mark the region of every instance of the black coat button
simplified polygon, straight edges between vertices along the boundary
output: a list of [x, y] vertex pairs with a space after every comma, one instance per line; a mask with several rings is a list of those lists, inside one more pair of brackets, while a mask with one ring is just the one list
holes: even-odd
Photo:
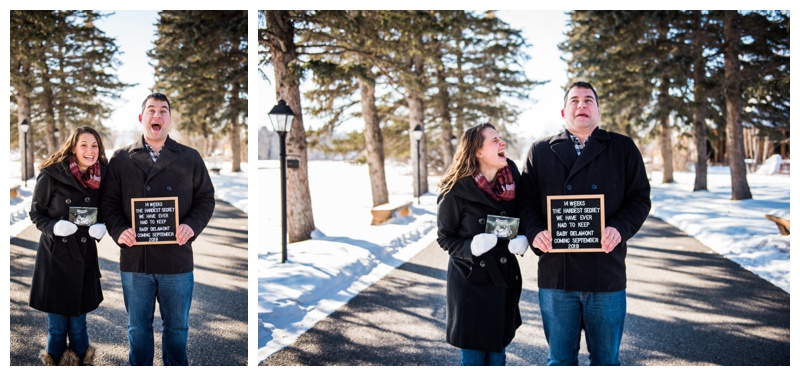
[[152, 190], [151, 189], [150, 186], [147, 186], [146, 189], [148, 191]]
[[86, 197], [85, 200], [85, 202], [89, 203], [91, 200], [91, 198], [90, 197]]
[[500, 263], [502, 264], [506, 264], [507, 262], [507, 258], [505, 257], [501, 257], [500, 259]]
[[567, 185], [566, 188], [569, 192], [570, 191], [572, 190], [572, 186], [571, 185]]
[[69, 241], [64, 237], [62, 237], [62, 241], [63, 243], [67, 243]]
[[86, 237], [81, 237], [81, 239], [80, 239], [82, 243], [86, 243], [87, 240]]
[[506, 216], [508, 214], [504, 211], [501, 211], [500, 215], [502, 216]]
[[480, 261], [479, 265], [482, 267], [483, 267], [487, 266], [485, 265], [485, 261], [481, 260], [483, 261]]
[[594, 190], [597, 190], [597, 185], [594, 184], [590, 187]]
[[171, 191], [172, 190], [171, 186], [167, 186], [166, 190], [167, 188], [167, 191]]
[[72, 202], [70, 198], [67, 198], [65, 201], [65, 203], [69, 205]]
[[485, 224], [486, 221], [485, 218], [481, 218], [477, 221], [481, 224]]

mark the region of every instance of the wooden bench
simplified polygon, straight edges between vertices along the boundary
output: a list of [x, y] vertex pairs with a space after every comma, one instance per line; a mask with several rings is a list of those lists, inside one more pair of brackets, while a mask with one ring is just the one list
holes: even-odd
[[769, 220], [775, 222], [782, 236], [783, 235], [790, 235], [790, 220], [783, 218], [775, 216], [776, 215], [765, 214], [765, 217]]
[[782, 160], [779, 170], [779, 173], [782, 174], [790, 174], [790, 161], [789, 159], [786, 159]]
[[10, 198], [17, 198], [19, 195], [19, 190], [18, 192], [19, 185], [17, 184], [12, 184], [10, 187]]
[[400, 216], [406, 216], [410, 213], [409, 207], [412, 202], [399, 203], [387, 203], [373, 207], [371, 211], [372, 215], [372, 220], [371, 225], [376, 225], [387, 221], [392, 218]]

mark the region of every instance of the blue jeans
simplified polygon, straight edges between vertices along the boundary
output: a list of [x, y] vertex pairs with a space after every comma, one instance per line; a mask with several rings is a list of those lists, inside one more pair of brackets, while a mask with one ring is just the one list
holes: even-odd
[[585, 333], [586, 341], [591, 365], [620, 365], [619, 352], [626, 312], [626, 290], [611, 292], [578, 292], [553, 289], [539, 289], [539, 301], [545, 335], [549, 346], [548, 365], [577, 365], [582, 329]]
[[479, 350], [461, 349], [461, 366], [506, 366], [506, 361], [505, 348], [501, 353], [483, 351]]
[[150, 274], [126, 272], [121, 272], [124, 302], [128, 316], [129, 361], [131, 365], [153, 365], [154, 343], [153, 324], [156, 300], [159, 305], [163, 328], [162, 337], [162, 357], [164, 365], [188, 365], [187, 351], [188, 329], [188, 321], [193, 289], [193, 272], [178, 274]]
[[87, 326], [86, 313], [76, 317], [50, 313], [47, 314], [48, 326], [48, 333], [46, 345], [46, 351], [57, 363], [67, 348], [67, 338], [69, 338], [69, 346], [80, 358], [84, 357], [89, 346], [89, 339], [87, 331]]

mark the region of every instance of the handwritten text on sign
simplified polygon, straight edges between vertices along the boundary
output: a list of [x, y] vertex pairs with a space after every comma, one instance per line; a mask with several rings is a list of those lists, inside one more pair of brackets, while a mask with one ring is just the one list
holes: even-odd
[[132, 223], [136, 236], [137, 245], [166, 244], [177, 244], [176, 237], [176, 233], [179, 222], [178, 219], [178, 201], [177, 197], [159, 197], [157, 198], [147, 198], [131, 199], [132, 211]]
[[602, 252], [601, 237], [605, 226], [604, 199], [604, 195], [576, 195], [572, 196], [548, 196], [548, 225], [553, 241], [553, 252]]

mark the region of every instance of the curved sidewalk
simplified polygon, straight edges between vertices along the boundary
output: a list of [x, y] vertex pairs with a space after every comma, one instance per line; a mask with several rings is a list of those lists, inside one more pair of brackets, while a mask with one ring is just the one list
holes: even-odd
[[[790, 365], [790, 335], [789, 294], [713, 251], [678, 229], [656, 218], [649, 217], [641, 231], [629, 242], [628, 267], [628, 312], [621, 353], [622, 365], [656, 366], [749, 365]], [[299, 337], [294, 344], [271, 355], [259, 365], [458, 365], [459, 351], [444, 341], [447, 254], [434, 242], [412, 259], [354, 298], [345, 306]], [[508, 365], [546, 365], [547, 347], [541, 326], [536, 284], [537, 258], [530, 250], [521, 260], [524, 281], [521, 308], [524, 321], [508, 350]], [[581, 365], [588, 364], [585, 341], [581, 341]]]
[[[194, 272], [195, 282], [190, 317], [188, 352], [190, 365], [247, 365], [247, 321], [248, 221], [247, 214], [222, 201], [217, 200], [213, 217], [204, 231], [193, 244], [195, 268]], [[47, 327], [46, 314], [28, 307], [28, 297], [38, 241], [40, 233], [33, 225], [11, 239], [10, 256], [10, 366], [41, 365], [38, 354], [45, 346]], [[95, 366], [111, 365], [120, 366], [128, 364], [127, 321], [119, 275], [119, 249], [107, 234], [98, 244], [104, 299], [99, 308], [87, 315], [90, 341], [97, 349]], [[156, 312], [154, 321], [155, 343], [154, 365], [161, 365], [161, 316]]]

